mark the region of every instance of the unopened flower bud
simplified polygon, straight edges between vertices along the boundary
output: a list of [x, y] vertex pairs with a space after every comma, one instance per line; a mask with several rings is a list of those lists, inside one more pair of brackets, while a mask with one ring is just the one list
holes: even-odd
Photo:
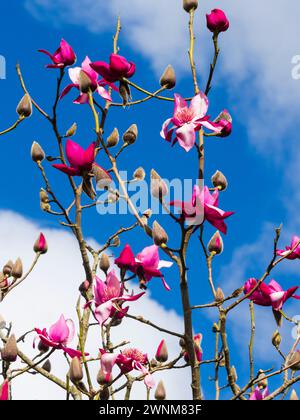
[[113, 327], [116, 327], [120, 325], [122, 323], [123, 319], [121, 318], [114, 318], [111, 320], [111, 324], [109, 324]]
[[40, 194], [40, 206], [43, 211], [48, 211], [52, 208], [51, 207], [49, 203], [49, 197], [46, 191], [42, 188], [41, 187]]
[[190, 11], [195, 10], [197, 9], [198, 5], [198, 0], [183, 0], [183, 7], [185, 11], [189, 13]]
[[267, 388], [268, 384], [268, 378], [267, 380], [266, 376], [264, 372], [261, 372], [258, 377], [258, 381], [260, 382], [257, 383], [258, 387], [263, 389]]
[[150, 366], [153, 368], [158, 366], [158, 363], [156, 359], [152, 358], [150, 362]]
[[32, 113], [32, 102], [30, 96], [26, 93], [20, 101], [17, 107], [16, 111], [19, 116], [25, 118], [30, 117]]
[[110, 135], [107, 139], [107, 146], [108, 148], [113, 147], [117, 145], [119, 141], [119, 133], [117, 128], [114, 128], [113, 132]]
[[141, 167], [140, 167], [136, 169], [133, 175], [133, 177], [136, 181], [137, 180], [143, 181], [144, 180], [146, 175], [145, 170]]
[[214, 186], [215, 187], [222, 191], [226, 190], [228, 184], [227, 180], [225, 176], [221, 171], [217, 170], [212, 177], [211, 180]]
[[47, 346], [44, 342], [40, 340], [38, 344], [38, 349], [40, 352], [41, 353], [47, 353], [49, 350], [49, 346]]
[[110, 388], [106, 387], [102, 390], [101, 389], [100, 396], [100, 400], [109, 400], [110, 394], [109, 389]]
[[90, 284], [87, 280], [83, 282], [82, 282], [80, 286], [79, 287], [79, 291], [82, 293], [86, 293], [88, 290], [90, 286]]
[[34, 141], [31, 148], [31, 157], [34, 162], [42, 162], [45, 158], [45, 153], [41, 146], [40, 147], [39, 143], [38, 143]]
[[128, 144], [132, 144], [135, 143], [136, 140], [138, 135], [138, 129], [136, 124], [132, 124], [126, 131], [123, 136], [123, 139], [124, 143]]
[[230, 370], [233, 381], [236, 382], [238, 378], [235, 366], [232, 366]]
[[119, 247], [121, 243], [119, 236], [117, 236], [113, 239], [112, 244], [112, 246], [115, 247]]
[[10, 259], [3, 267], [2, 271], [4, 275], [9, 276], [11, 275], [11, 272], [13, 267], [13, 263]]
[[215, 298], [216, 302], [223, 302], [225, 298], [225, 296], [221, 288], [219, 286], [216, 291], [216, 295]]
[[219, 231], [216, 231], [212, 237], [211, 238], [208, 244], [208, 250], [212, 255], [212, 253], [217, 254], [217, 255], [222, 253], [224, 248], [223, 241]]
[[97, 184], [97, 188], [101, 189], [106, 188], [111, 184], [112, 180], [112, 179], [108, 172], [106, 171], [101, 167], [94, 163], [92, 168], [92, 172], [95, 178], [96, 184]]
[[155, 245], [160, 246], [167, 243], [168, 241], [168, 236], [166, 232], [162, 227], [157, 221], [154, 221], [153, 223], [152, 230], [152, 234], [153, 240]]
[[106, 274], [110, 267], [110, 261], [108, 255], [106, 253], [102, 253], [100, 259], [100, 261], [99, 266], [102, 271]]
[[40, 234], [34, 245], [34, 251], [37, 253], [44, 254], [48, 251], [48, 247], [47, 242], [43, 233], [40, 233]]
[[67, 131], [65, 135], [67, 137], [71, 137], [75, 135], [77, 131], [77, 125], [78, 124], [74, 123], [72, 125]]
[[293, 389], [290, 396], [290, 400], [299, 400], [298, 396], [295, 390]]
[[172, 66], [173, 65], [168, 65], [165, 70], [160, 80], [160, 84], [162, 87], [166, 87], [167, 89], [171, 89], [175, 87], [176, 83], [176, 77], [174, 69]]
[[294, 352], [288, 357], [287, 364], [289, 367], [290, 365], [290, 369], [294, 371], [299, 371], [300, 369], [300, 351], [298, 350]]
[[97, 381], [99, 385], [105, 385], [111, 382], [112, 380], [112, 375], [109, 376], [109, 377], [104, 373], [102, 369], [100, 369], [97, 375]]
[[120, 81], [119, 86], [119, 92], [121, 99], [122, 97], [123, 102], [123, 106], [126, 106], [128, 102], [128, 101], [131, 97], [131, 93], [130, 88], [128, 84], [129, 83], [123, 82], [125, 81]]
[[168, 193], [168, 188], [166, 184], [162, 179], [158, 173], [153, 169], [151, 171], [151, 195], [156, 198], [160, 198], [166, 196]]
[[70, 379], [73, 383], [76, 383], [82, 380], [83, 378], [83, 372], [81, 363], [78, 357], [74, 357], [71, 362], [70, 365], [69, 373]]
[[215, 9], [211, 11], [211, 13], [206, 15], [207, 21], [207, 28], [212, 32], [217, 35], [221, 32], [224, 32], [228, 30], [229, 26], [229, 22], [225, 14], [222, 10], [218, 9]]
[[5, 328], [6, 326], [6, 322], [2, 315], [0, 313], [0, 330]]
[[1, 355], [2, 359], [3, 360], [7, 362], [15, 362], [17, 358], [18, 354], [17, 344], [16, 340], [15, 335], [11, 335], [8, 339], [4, 347], [1, 351]]
[[185, 348], [186, 344], [184, 339], [182, 337], [179, 341], [179, 345], [183, 348]]
[[14, 264], [11, 272], [11, 276], [17, 279], [22, 277], [23, 271], [23, 266], [22, 262], [20, 258], [18, 258]]
[[243, 285], [242, 287], [239, 288], [235, 290], [232, 294], [233, 297], [238, 297], [243, 293], [244, 289]]
[[160, 381], [157, 386], [155, 393], [155, 399], [158, 400], [165, 400], [166, 398], [166, 392], [165, 387], [163, 381]]
[[79, 88], [82, 93], [88, 93], [92, 90], [93, 86], [93, 84], [90, 78], [85, 72], [81, 70], [79, 76]]
[[273, 333], [272, 338], [272, 343], [274, 347], [279, 348], [280, 344], [281, 344], [282, 338], [278, 330], [277, 330]]
[[48, 360], [50, 359], [46, 360], [44, 364], [42, 366], [42, 370], [43, 368], [46, 372], [50, 373], [52, 368], [50, 360]]
[[159, 345], [156, 353], [155, 357], [157, 361], [163, 363], [161, 362], [166, 362], [168, 359], [168, 352], [167, 347], [165, 341], [166, 340], [162, 340]]

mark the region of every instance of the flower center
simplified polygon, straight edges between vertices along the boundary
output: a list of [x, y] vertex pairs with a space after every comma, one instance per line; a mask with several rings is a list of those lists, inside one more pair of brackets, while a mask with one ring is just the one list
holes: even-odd
[[133, 348], [130, 348], [123, 350], [122, 353], [126, 357], [141, 363], [141, 364], [145, 364], [147, 362], [147, 358], [146, 357], [140, 350]]
[[186, 107], [186, 108], [181, 109], [177, 111], [175, 116], [179, 121], [183, 123], [187, 123], [191, 122], [191, 121], [195, 116], [195, 115], [194, 111]]

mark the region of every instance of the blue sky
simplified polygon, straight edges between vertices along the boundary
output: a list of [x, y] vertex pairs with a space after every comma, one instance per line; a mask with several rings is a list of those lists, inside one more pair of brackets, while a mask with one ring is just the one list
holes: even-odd
[[[222, 53], [210, 98], [209, 115], [216, 116], [224, 107], [231, 112], [234, 123], [231, 137], [224, 139], [207, 139], [206, 144], [205, 176], [208, 183], [211, 175], [218, 169], [224, 172], [229, 182], [229, 189], [221, 195], [220, 208], [236, 212], [228, 221], [228, 235], [224, 238], [225, 252], [216, 260], [215, 269], [217, 281], [228, 292], [239, 286], [250, 276], [260, 276], [271, 256], [273, 236], [272, 229], [283, 222], [285, 229], [283, 237], [287, 239], [300, 228], [300, 219], [296, 211], [299, 200], [297, 171], [300, 157], [297, 142], [297, 111], [300, 83], [291, 78], [291, 57], [299, 52], [293, 40], [286, 42], [299, 31], [295, 17], [291, 17], [280, 30], [279, 43], [276, 27], [286, 13], [283, 1], [277, 0], [272, 17], [265, 19], [270, 1], [261, 7], [259, 0], [254, 2], [254, 10], [224, 0], [213, 3], [206, 1], [197, 16], [197, 61], [201, 67], [200, 79], [203, 86], [206, 79], [212, 51], [211, 41], [205, 29], [205, 14], [213, 6], [220, 6], [227, 12], [231, 22], [231, 29], [220, 37]], [[175, 90], [185, 96], [192, 95], [192, 80], [184, 62], [186, 58], [187, 16], [178, 5], [173, 14], [159, 13], [157, 0], [152, 0], [142, 6], [140, 0], [135, 0], [135, 7], [128, 9], [128, 0], [122, 4], [115, 0], [105, 8], [92, 2], [72, 2], [72, 8], [67, 1], [28, 1], [4, 3], [1, 30], [3, 41], [0, 52], [7, 61], [7, 79], [0, 81], [2, 97], [1, 129], [16, 119], [15, 108], [22, 93], [15, 71], [15, 63], [20, 62], [27, 87], [31, 94], [45, 109], [49, 109], [54, 93], [56, 71], [44, 69], [48, 58], [37, 52], [40, 47], [54, 52], [61, 38], [65, 38], [75, 49], [80, 64], [87, 54], [93, 60], [107, 60], [112, 48], [111, 40], [117, 13], [121, 12], [123, 27], [119, 43], [120, 53], [137, 64], [137, 71], [133, 81], [153, 91], [157, 88], [160, 72], [170, 63], [174, 65], [179, 80]], [[48, 126], [35, 111], [31, 119], [23, 123], [16, 131], [1, 139], [2, 173], [0, 184], [2, 194], [1, 209], [15, 211], [43, 226], [57, 228], [56, 221], [40, 211], [38, 195], [42, 183], [39, 173], [30, 158], [30, 148], [33, 140], [38, 141], [49, 155], [56, 155], [55, 140]], [[159, 135], [162, 122], [172, 114], [172, 105], [154, 100], [130, 109], [113, 109], [109, 116], [105, 134], [109, 134], [116, 125], [121, 133], [132, 123], [138, 123], [140, 133], [138, 141], [120, 160], [120, 167], [131, 172], [142, 165], [148, 174], [153, 167], [165, 178], [196, 178], [196, 155], [192, 152], [187, 154], [179, 147], [171, 148]], [[73, 92], [60, 103], [60, 129], [63, 133], [75, 120], [79, 127], [75, 140], [86, 146], [93, 140], [92, 119], [89, 107], [72, 105]], [[205, 263], [196, 237], [191, 246], [189, 257], [192, 303], [197, 304], [212, 300], [206, 280]], [[92, 208], [84, 221], [85, 234], [101, 243], [112, 230], [112, 226], [131, 225], [132, 216], [100, 216]], [[232, 335], [230, 339], [233, 347], [234, 363], [240, 370], [241, 383], [246, 375], [242, 367], [246, 357], [246, 342], [240, 344], [236, 337], [248, 338], [244, 323], [247, 318], [245, 304], [239, 315], [232, 320]], [[151, 281], [151, 296], [167, 309], [174, 309], [181, 314], [176, 270], [170, 269], [165, 277], [173, 288], [169, 294], [163, 290], [160, 282]], [[279, 361], [270, 347], [271, 356], [262, 350], [269, 343], [275, 324], [265, 316], [267, 309], [257, 311], [266, 325], [259, 327], [256, 351], [258, 359], [257, 369]], [[211, 358], [213, 354], [213, 336], [210, 331], [215, 314], [211, 311], [207, 317], [197, 312], [194, 318], [195, 330], [204, 333], [204, 357]], [[283, 267], [275, 278], [288, 287], [299, 284], [299, 265], [297, 261]], [[58, 194], [68, 202], [65, 177], [49, 166], [48, 173]], [[131, 233], [124, 239], [137, 251], [150, 244], [146, 236]], [[158, 221], [168, 230], [175, 229], [166, 216], [159, 216]], [[293, 304], [286, 311], [291, 315], [299, 314], [299, 307]], [[207, 395], [211, 395], [213, 384], [207, 382], [204, 387]], [[214, 231], [211, 226], [205, 226], [206, 241]], [[159, 32], [164, 24], [170, 28], [168, 34]], [[106, 167], [107, 163], [100, 154], [97, 162]], [[172, 231], [171, 245], [176, 246], [176, 234]], [[134, 100], [142, 96], [137, 92], [133, 91]], [[293, 3], [300, 14], [300, 6]], [[290, 329], [285, 334], [290, 339]], [[168, 0], [162, 8], [171, 4]], [[209, 374], [205, 367], [203, 375]]]

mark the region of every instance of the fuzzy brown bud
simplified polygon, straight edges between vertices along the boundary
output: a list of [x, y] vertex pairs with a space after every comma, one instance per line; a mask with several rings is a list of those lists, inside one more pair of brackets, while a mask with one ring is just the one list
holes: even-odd
[[162, 227], [157, 221], [154, 221], [152, 227], [152, 234], [153, 240], [155, 245], [160, 246], [167, 243], [168, 241], [168, 236], [166, 232]]
[[83, 378], [83, 371], [81, 363], [78, 357], [74, 357], [71, 362], [70, 365], [69, 373], [70, 379], [73, 383], [76, 383], [82, 380]]
[[17, 344], [16, 340], [15, 335], [11, 335], [8, 339], [4, 347], [1, 351], [1, 355], [2, 359], [3, 360], [7, 362], [15, 362], [17, 358], [18, 354]]
[[185, 11], [189, 13], [190, 11], [195, 10], [197, 9], [198, 5], [198, 0], [183, 0], [183, 7]]
[[21, 117], [26, 118], [30, 117], [32, 114], [32, 102], [30, 96], [26, 93], [20, 101], [18, 105], [16, 110], [17, 114]]
[[93, 86], [93, 84], [90, 78], [85, 72], [81, 70], [79, 76], [79, 88], [82, 93], [88, 93], [92, 90]]
[[110, 394], [109, 389], [110, 388], [106, 387], [100, 392], [100, 400], [106, 401], [104, 400], [109, 400]]
[[158, 400], [165, 400], [166, 398], [166, 392], [165, 387], [163, 381], [160, 381], [157, 386], [155, 393], [155, 399]]
[[99, 268], [103, 271], [106, 275], [110, 267], [110, 261], [108, 255], [106, 253], [102, 253], [100, 259]]
[[278, 330], [277, 330], [273, 333], [272, 338], [272, 343], [274, 347], [279, 348], [280, 344], [281, 344], [282, 338]]
[[94, 163], [92, 170], [93, 175], [94, 175], [97, 186], [100, 189], [108, 187], [111, 184], [112, 180], [112, 179], [108, 172], [107, 172], [102, 168], [99, 166], [95, 164]]
[[123, 136], [123, 139], [124, 143], [128, 144], [132, 144], [135, 143], [136, 140], [138, 135], [138, 129], [136, 124], [132, 124], [126, 131]]
[[219, 231], [216, 231], [212, 237], [211, 238], [208, 244], [208, 249], [211, 254], [215, 254], [217, 255], [222, 253], [224, 248], [223, 241]]
[[49, 346], [48, 346], [40, 340], [38, 344], [38, 350], [41, 351], [39, 352], [43, 354], [48, 352], [49, 350]]
[[33, 161], [37, 163], [38, 162], [42, 162], [45, 158], [45, 153], [41, 146], [36, 142], [34, 141], [31, 148], [31, 157]]
[[289, 368], [294, 371], [299, 371], [300, 369], [300, 352], [299, 350], [294, 352], [288, 357], [287, 361], [287, 365], [292, 367]]
[[10, 260], [4, 265], [2, 270], [4, 275], [9, 276], [11, 275], [11, 273], [13, 266], [13, 262]]
[[168, 350], [166, 345], [165, 340], [162, 340], [159, 345], [157, 350], [156, 353], [155, 357], [158, 362], [162, 363], [167, 361], [168, 359]]
[[83, 282], [82, 282], [79, 287], [79, 291], [82, 293], [86, 293], [88, 290], [90, 286], [90, 284], [87, 280]]
[[107, 146], [108, 148], [116, 146], [119, 142], [119, 132], [117, 128], [114, 128], [114, 129], [110, 135], [107, 139]]
[[50, 373], [52, 368], [50, 360], [46, 360], [44, 364], [42, 366], [42, 370], [43, 368], [46, 372]]
[[258, 381], [259, 381], [257, 384], [259, 388], [265, 389], [268, 385], [268, 378], [267, 380], [266, 376], [264, 372], [261, 372], [258, 377]]
[[113, 239], [112, 244], [112, 246], [115, 247], [119, 247], [121, 243], [119, 236], [117, 236]]
[[219, 286], [216, 291], [216, 293], [215, 298], [216, 302], [220, 303], [218, 302], [223, 302], [225, 298], [225, 296], [221, 288]]
[[160, 198], [166, 196], [168, 193], [168, 188], [166, 184], [162, 179], [158, 173], [153, 169], [151, 171], [151, 187], [150, 185], [151, 191], [151, 195], [156, 198]]
[[172, 89], [175, 87], [176, 83], [176, 77], [174, 69], [172, 66], [173, 65], [168, 65], [165, 70], [161, 77], [160, 81], [160, 85], [163, 87], [165, 87], [168, 89]]
[[137, 168], [133, 174], [133, 178], [136, 180], [144, 181], [142, 180], [144, 180], [146, 175], [145, 171], [142, 167], [138, 167], [140, 168]]
[[290, 400], [299, 400], [298, 396], [295, 390], [293, 389], [290, 396]]
[[128, 84], [129, 83], [123, 82], [125, 81], [120, 81], [119, 86], [119, 92], [121, 99], [122, 97], [123, 102], [123, 106], [126, 106], [128, 102], [128, 101], [131, 97], [131, 93], [130, 88]]
[[6, 326], [6, 322], [2, 315], [0, 313], [0, 330], [5, 328]]
[[217, 170], [212, 177], [211, 180], [214, 186], [215, 187], [222, 191], [226, 190], [228, 186], [228, 182], [225, 176], [221, 171]]
[[150, 362], [150, 366], [153, 368], [158, 366], [158, 363], [156, 359], [152, 358]]
[[71, 137], [75, 135], [77, 131], [77, 124], [74, 122], [72, 125], [67, 131], [65, 136], [67, 137]]
[[238, 378], [235, 366], [232, 366], [230, 370], [233, 381], [235, 382], [239, 379]]
[[23, 266], [22, 262], [20, 258], [18, 258], [14, 264], [12, 268], [11, 275], [12, 277], [17, 278], [17, 279], [22, 277], [23, 271]]

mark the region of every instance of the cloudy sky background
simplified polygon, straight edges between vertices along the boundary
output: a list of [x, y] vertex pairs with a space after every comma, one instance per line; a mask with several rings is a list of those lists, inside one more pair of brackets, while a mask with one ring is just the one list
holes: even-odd
[[[299, 125], [300, 81], [292, 78], [292, 58], [300, 53], [298, 42], [300, 31], [299, 25], [300, 3], [290, 0], [288, 9], [283, 0], [246, 3], [224, 0], [214, 2], [202, 0], [196, 16], [197, 56], [201, 85], [205, 84], [212, 52], [210, 36], [205, 27], [205, 13], [214, 7], [222, 7], [231, 21], [230, 31], [220, 37], [221, 55], [211, 96], [210, 113], [214, 117], [223, 108], [229, 109], [234, 119], [234, 131], [231, 138], [206, 142], [206, 175], [208, 179], [216, 169], [222, 170], [229, 179], [230, 187], [221, 198], [221, 208], [237, 212], [228, 223], [228, 234], [225, 240], [225, 253], [218, 259], [215, 270], [217, 281], [228, 292], [241, 285], [249, 276], [261, 276], [271, 256], [274, 227], [283, 222], [282, 245], [300, 230], [299, 206], [300, 200], [298, 170], [300, 162], [298, 139]], [[93, 60], [106, 59], [111, 51], [111, 41], [117, 14], [121, 15], [123, 28], [120, 41], [120, 53], [136, 61], [138, 68], [135, 81], [154, 91], [162, 70], [170, 63], [174, 66], [179, 80], [176, 90], [186, 96], [193, 93], [187, 58], [187, 14], [183, 12], [180, 0], [113, 0], [106, 2], [91, 0], [29, 0], [5, 4], [1, 31], [4, 41], [1, 53], [7, 60], [7, 81], [0, 81], [4, 99], [1, 123], [4, 127], [14, 117], [14, 106], [22, 93], [13, 69], [17, 60], [21, 63], [26, 81], [34, 98], [47, 108], [52, 97], [56, 72], [44, 71], [45, 58], [36, 53], [37, 48], [55, 49], [62, 36], [75, 47], [79, 63], [88, 53]], [[0, 214], [2, 254], [0, 261], [20, 255], [30, 265], [29, 252], [38, 230], [46, 230], [50, 251], [26, 285], [1, 304], [0, 311], [7, 319], [15, 321], [15, 332], [31, 329], [37, 322], [43, 326], [53, 322], [61, 312], [72, 315], [72, 306], [76, 300], [76, 289], [82, 278], [80, 263], [76, 257], [76, 247], [68, 233], [56, 230], [56, 221], [39, 212], [38, 197], [41, 180], [29, 157], [30, 144], [37, 139], [49, 154], [55, 154], [55, 145], [47, 126], [36, 113], [30, 121], [2, 141], [3, 173], [0, 182], [2, 193], [1, 207], [5, 210]], [[108, 121], [107, 133], [117, 124], [120, 132], [136, 121], [141, 131], [140, 141], [127, 157], [122, 157], [121, 164], [132, 170], [142, 164], [148, 172], [153, 167], [164, 176], [194, 178], [195, 158], [178, 148], [171, 149], [159, 137], [160, 124], [173, 112], [169, 104], [151, 101], [143, 107], [117, 111]], [[150, 299], [134, 305], [132, 313], [142, 312], [154, 320], [163, 319], [176, 330], [182, 329], [176, 270], [171, 270], [166, 279], [172, 283], [172, 292], [166, 295], [158, 282], [152, 282]], [[280, 362], [270, 345], [270, 338], [275, 327], [269, 310], [258, 308], [257, 336], [255, 350], [257, 369]], [[238, 369], [242, 384], [246, 374], [242, 364], [247, 360], [247, 342], [249, 335], [247, 307], [246, 303], [231, 320], [232, 333], [229, 338], [234, 352], [234, 363]], [[72, 94], [62, 104], [61, 132], [77, 121], [80, 129], [75, 139], [87, 146], [93, 138], [89, 110], [71, 104]], [[204, 260], [198, 258], [199, 246], [195, 240], [190, 256], [193, 303], [203, 303], [211, 299], [205, 280]], [[161, 336], [133, 324], [130, 329], [133, 344], [152, 354]], [[195, 329], [204, 333], [204, 357], [211, 358], [213, 353], [211, 326], [216, 313], [211, 310], [207, 316], [195, 314]], [[101, 244], [111, 229], [108, 221], [104, 223], [92, 209], [84, 226], [87, 235]], [[299, 263], [285, 261], [273, 276], [286, 287], [299, 284]], [[40, 397], [57, 397], [57, 391], [42, 380], [38, 386], [24, 388], [21, 379], [15, 395], [21, 398]], [[170, 397], [179, 398], [188, 387], [181, 386], [188, 373], [180, 373], [181, 377], [175, 381], [167, 378]], [[137, 251], [148, 244], [147, 238], [128, 235], [127, 239]], [[62, 176], [49, 168], [51, 179], [58, 187], [58, 193], [65, 196]], [[300, 313], [298, 302], [287, 305], [287, 311], [290, 316]], [[129, 225], [132, 217], [115, 217], [115, 226]], [[207, 396], [213, 395], [213, 385], [209, 381], [203, 385]], [[290, 344], [291, 332], [288, 326], [284, 331], [287, 349]], [[162, 216], [160, 222], [171, 229], [171, 224]], [[175, 354], [177, 343], [170, 339], [170, 346]], [[207, 240], [214, 230], [208, 227], [206, 233]]]

